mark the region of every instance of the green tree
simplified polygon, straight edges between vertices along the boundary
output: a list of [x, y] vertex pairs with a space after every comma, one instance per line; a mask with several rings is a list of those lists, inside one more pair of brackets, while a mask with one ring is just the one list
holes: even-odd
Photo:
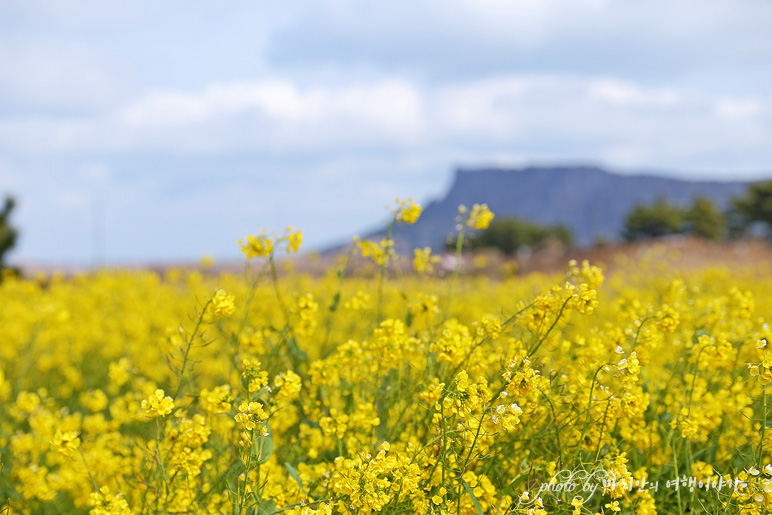
[[18, 235], [17, 231], [10, 223], [10, 215], [15, 206], [14, 198], [6, 197], [3, 209], [0, 212], [0, 271], [7, 268], [6, 257], [7, 253], [15, 246]]
[[710, 240], [717, 240], [721, 239], [726, 235], [727, 229], [727, 222], [726, 217], [709, 198], [701, 196], [694, 199], [693, 203], [684, 213], [685, 231]]
[[768, 231], [772, 234], [772, 180], [750, 184], [745, 195], [734, 199], [730, 208], [729, 214], [730, 220], [730, 232], [734, 235], [742, 235], [753, 222], [760, 222], [767, 226]]
[[563, 225], [547, 226], [525, 220], [514, 218], [496, 218], [486, 230], [471, 238], [470, 243], [471, 248], [496, 248], [507, 254], [512, 254], [520, 248], [525, 246], [533, 248], [539, 247], [550, 241], [557, 241], [569, 247], [573, 242], [573, 236], [570, 230]]
[[626, 240], [631, 241], [648, 238], [655, 238], [682, 232], [684, 213], [679, 207], [671, 204], [665, 198], [660, 198], [652, 205], [638, 204], [628, 213], [625, 220], [623, 236]]

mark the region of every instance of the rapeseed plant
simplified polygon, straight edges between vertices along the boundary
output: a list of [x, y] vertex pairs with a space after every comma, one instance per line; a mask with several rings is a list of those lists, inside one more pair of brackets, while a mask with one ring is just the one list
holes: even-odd
[[[772, 353], [768, 348], [772, 279], [762, 271], [712, 269], [675, 273], [643, 260], [606, 276], [600, 267], [571, 261], [561, 276], [532, 275], [495, 281], [462, 273], [459, 258], [450, 278], [429, 277], [436, 259], [427, 248], [412, 251], [415, 276], [402, 273], [392, 239], [393, 225], [415, 223], [422, 211], [416, 202], [396, 200], [384, 239], [354, 242], [355, 251], [374, 262], [380, 273], [373, 279], [348, 277], [349, 255], [333, 274], [315, 279], [295, 273], [277, 274], [276, 252], [297, 253], [303, 233], [288, 227], [282, 235], [254, 234], [239, 242], [247, 262], [244, 276], [172, 270], [163, 277], [148, 271], [102, 271], [70, 277], [8, 278], [0, 286], [0, 513], [201, 514], [540, 514], [769, 513], [772, 509], [772, 436], [767, 387], [772, 380]], [[485, 229], [495, 216], [484, 204], [458, 210], [456, 256], [461, 258], [466, 231]]]

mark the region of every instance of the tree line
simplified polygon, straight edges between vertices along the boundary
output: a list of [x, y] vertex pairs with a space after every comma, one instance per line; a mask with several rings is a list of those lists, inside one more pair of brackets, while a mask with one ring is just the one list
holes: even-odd
[[[740, 238], [762, 234], [772, 241], [772, 180], [750, 184], [744, 194], [731, 200], [725, 209], [719, 208], [713, 200], [703, 196], [695, 197], [689, 206], [679, 206], [662, 197], [651, 203], [636, 204], [626, 215], [620, 237], [628, 242], [674, 235], [692, 235], [714, 241]], [[564, 225], [545, 225], [530, 221], [516, 218], [497, 217], [486, 230], [470, 238], [469, 249], [495, 248], [508, 255], [513, 254], [523, 247], [537, 249], [553, 242], [570, 248], [575, 240], [570, 229]]]
[[0, 281], [2, 281], [3, 271], [7, 269], [11, 270], [15, 270], [7, 264], [6, 260], [8, 252], [15, 246], [18, 236], [18, 232], [12, 225], [10, 221], [10, 215], [15, 207], [15, 200], [11, 197], [6, 197], [3, 208], [0, 211]]
[[723, 211], [714, 202], [706, 197], [696, 197], [688, 207], [680, 207], [661, 198], [650, 204], [638, 204], [627, 214], [624, 225], [623, 237], [627, 242], [678, 234], [693, 235], [714, 241], [747, 237], [752, 234], [761, 235], [772, 240], [772, 180], [750, 184], [744, 195], [732, 199]]
[[[707, 197], [697, 197], [686, 208], [676, 205], [661, 197], [651, 204], [637, 204], [626, 215], [621, 236], [624, 240], [633, 241], [680, 234], [698, 236], [713, 241], [746, 237], [755, 231], [763, 233], [767, 239], [772, 240], [772, 180], [751, 183], [744, 195], [732, 199], [727, 208], [723, 210]], [[523, 219], [497, 217], [487, 229], [471, 237], [469, 243], [470, 249], [495, 248], [509, 255], [524, 247], [537, 249], [553, 242], [569, 247], [573, 245], [574, 239], [572, 232], [564, 225], [545, 225]], [[18, 232], [11, 223], [10, 216], [16, 204], [12, 197], [7, 197], [0, 213], [0, 271], [13, 268], [7, 264], [7, 255], [17, 243]]]

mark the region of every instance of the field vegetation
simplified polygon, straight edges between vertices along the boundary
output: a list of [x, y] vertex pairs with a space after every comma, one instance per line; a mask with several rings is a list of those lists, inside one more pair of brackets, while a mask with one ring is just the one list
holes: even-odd
[[[325, 276], [281, 272], [283, 255], [298, 252], [303, 236], [291, 227], [281, 234], [256, 233], [239, 242], [246, 258], [243, 274], [172, 270], [162, 275], [147, 271], [108, 270], [69, 276], [20, 277], [7, 272], [0, 295], [0, 513], [199, 514], [580, 514], [767, 513], [772, 505], [772, 414], [772, 396], [765, 391], [772, 377], [768, 317], [772, 310], [772, 280], [768, 268], [675, 270], [658, 260], [636, 260], [609, 273], [587, 262], [568, 262], [562, 273], [490, 278], [457, 267], [443, 275], [429, 249], [415, 249], [409, 271], [395, 259], [392, 241], [358, 241]], [[483, 205], [460, 209], [455, 250], [459, 258], [472, 232], [486, 229], [495, 216]], [[398, 201], [389, 226], [414, 223], [422, 213], [419, 205]], [[372, 263], [368, 277], [350, 277], [346, 270], [354, 254]]]

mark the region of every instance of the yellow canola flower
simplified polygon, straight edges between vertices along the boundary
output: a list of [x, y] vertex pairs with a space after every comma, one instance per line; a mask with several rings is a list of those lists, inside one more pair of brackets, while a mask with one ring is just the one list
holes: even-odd
[[316, 509], [312, 508], [308, 506], [304, 507], [300, 513], [302, 515], [332, 515], [333, 511], [333, 506], [330, 504], [320, 503]]
[[419, 218], [422, 212], [422, 207], [414, 202], [412, 198], [405, 201], [397, 199], [396, 221], [401, 223], [414, 224]]
[[575, 515], [579, 515], [584, 502], [582, 498], [579, 496], [575, 496], [572, 500], [570, 504], [573, 508], [573, 512], [571, 512]]
[[368, 240], [361, 240], [355, 237], [354, 242], [362, 257], [370, 257], [378, 266], [385, 266], [389, 261], [390, 256], [393, 252], [394, 243], [393, 240], [385, 239], [378, 243]]
[[81, 404], [91, 411], [94, 412], [98, 412], [104, 410], [108, 404], [108, 399], [102, 390], [96, 388], [96, 390], [84, 392], [80, 395]]
[[471, 228], [477, 230], [483, 230], [487, 229], [495, 216], [492, 211], [488, 208], [487, 204], [474, 204], [467, 220], [467, 225]]
[[27, 413], [31, 413], [37, 409], [41, 402], [40, 397], [36, 393], [23, 391], [18, 394], [16, 402], [16, 407], [20, 410]]
[[239, 240], [238, 243], [247, 260], [250, 260], [256, 257], [266, 257], [270, 256], [274, 248], [274, 240], [264, 234], [246, 235], [246, 244], [243, 240]]
[[303, 237], [301, 231], [296, 231], [292, 232], [291, 228], [287, 231], [290, 233], [286, 236], [287, 242], [287, 253], [298, 253]]
[[120, 358], [119, 360], [109, 363], [108, 368], [108, 377], [111, 384], [117, 387], [119, 387], [127, 383], [131, 379], [130, 370], [130, 364], [128, 358]]
[[235, 417], [236, 422], [240, 423], [245, 430], [250, 431], [255, 429], [256, 425], [268, 419], [269, 415], [264, 409], [262, 404], [258, 402], [242, 402], [238, 408], [239, 412]]
[[[765, 384], [772, 383], [772, 354], [769, 350], [772, 279], [759, 271], [683, 269], [616, 262], [604, 282], [604, 271], [585, 262], [569, 264], [565, 275], [523, 274], [516, 279], [461, 274], [447, 313], [448, 281], [402, 274], [406, 260], [391, 262], [393, 248], [384, 244], [392, 268], [383, 273], [382, 296], [370, 262], [315, 277], [285, 270], [276, 285], [265, 272], [217, 275], [181, 270], [170, 273], [108, 271], [72, 276], [4, 279], [0, 287], [0, 462], [0, 485], [22, 511], [55, 512], [65, 507], [98, 515], [137, 513], [233, 513], [241, 507], [290, 515], [323, 513], [400, 514], [479, 513], [543, 514], [546, 503], [554, 513], [674, 513], [678, 508], [673, 489], [666, 486], [677, 460], [680, 473], [709, 484], [681, 498], [686, 511], [722, 512], [765, 513], [772, 509], [769, 425], [764, 426]], [[616, 478], [589, 504], [564, 490], [539, 500], [540, 485], [573, 466], [557, 459], [580, 455], [582, 468]], [[204, 297], [212, 298], [205, 319], [220, 321], [186, 332], [189, 312]], [[302, 238], [291, 230], [271, 239], [273, 249], [296, 251]], [[496, 470], [534, 479], [508, 488]], [[660, 490], [640, 490], [643, 478], [660, 479]], [[715, 480], [739, 481], [715, 496]], [[180, 394], [169, 397], [155, 385], [177, 388]], [[458, 217], [463, 231], [469, 217]]]
[[89, 513], [91, 515], [132, 515], [133, 513], [127, 501], [122, 494], [112, 495], [108, 486], [102, 486], [98, 492], [90, 493], [89, 502], [92, 507]]
[[156, 389], [153, 395], [141, 402], [141, 406], [147, 413], [151, 417], [163, 417], [171, 413], [175, 407], [173, 399], [169, 396], [165, 396], [165, 393], [163, 389]]
[[61, 430], [57, 429], [51, 442], [51, 445], [61, 454], [68, 457], [73, 455], [77, 451], [80, 446], [80, 440], [76, 431], [70, 431], [62, 432]]
[[431, 273], [434, 271], [434, 265], [440, 262], [440, 257], [431, 255], [431, 247], [426, 247], [422, 249], [417, 248], [413, 251], [414, 255], [412, 263], [414, 269], [418, 274]]
[[274, 378], [274, 386], [278, 391], [276, 399], [279, 404], [286, 404], [295, 400], [302, 389], [302, 384], [301, 377], [292, 371], [288, 369], [285, 373], [278, 375]]
[[226, 293], [226, 292], [220, 288], [212, 299], [212, 312], [216, 318], [223, 318], [229, 316], [234, 313], [236, 309], [235, 302], [235, 297]]
[[215, 414], [229, 411], [231, 407], [231, 390], [229, 385], [221, 385], [210, 390], [208, 389], [202, 389], [199, 397], [199, 401], [206, 412], [210, 414]]
[[3, 371], [4, 370], [0, 369], [0, 401], [4, 401], [8, 399], [11, 391], [11, 386], [9, 382], [5, 380], [5, 376]]

